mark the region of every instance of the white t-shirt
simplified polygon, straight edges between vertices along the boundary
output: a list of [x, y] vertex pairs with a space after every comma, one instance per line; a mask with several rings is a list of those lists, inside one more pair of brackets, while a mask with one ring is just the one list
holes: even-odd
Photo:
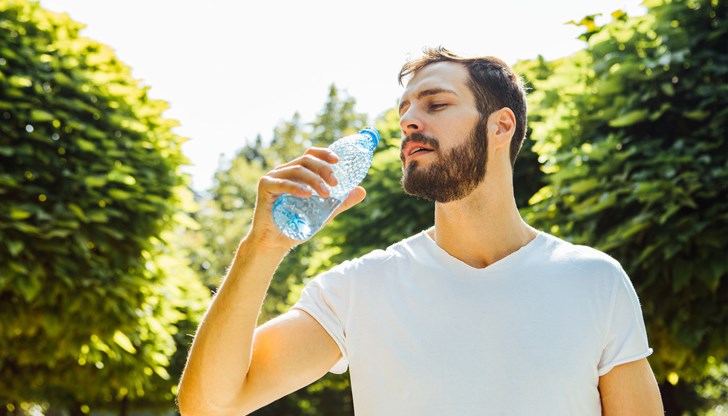
[[486, 268], [476, 269], [447, 254], [424, 231], [389, 247], [343, 263], [307, 283], [299, 302], [293, 306], [311, 314], [339, 345], [343, 358], [330, 371], [341, 374], [349, 366], [356, 415], [601, 415], [598, 379], [617, 365], [651, 355], [637, 294], [625, 272], [613, 258], [591, 248], [574, 245], [542, 232], [526, 246]]

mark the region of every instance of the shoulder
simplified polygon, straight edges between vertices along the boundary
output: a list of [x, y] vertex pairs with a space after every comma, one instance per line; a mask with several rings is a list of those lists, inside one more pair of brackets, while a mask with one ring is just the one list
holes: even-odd
[[334, 274], [352, 276], [361, 275], [365, 275], [373, 273], [379, 274], [397, 264], [409, 261], [414, 257], [414, 253], [419, 250], [420, 241], [422, 238], [421, 233], [407, 238], [391, 245], [385, 249], [376, 249], [362, 256], [350, 260], [344, 261], [323, 274]]
[[619, 262], [608, 254], [589, 246], [573, 244], [557, 237], [546, 234], [546, 242], [544, 251], [546, 259], [536, 266], [540, 272], [549, 277], [549, 282], [556, 283], [560, 282], [564, 285], [557, 286], [590, 300], [608, 315], [614, 310], [615, 304], [619, 299], [626, 298], [636, 300], [636, 293], [631, 280]]
[[546, 233], [542, 233], [546, 241], [544, 252], [549, 262], [561, 268], [571, 268], [583, 271], [593, 275], [597, 274], [612, 278], [625, 275], [623, 268], [618, 261], [609, 255], [601, 251], [591, 247], [583, 245], [576, 245], [562, 239]]

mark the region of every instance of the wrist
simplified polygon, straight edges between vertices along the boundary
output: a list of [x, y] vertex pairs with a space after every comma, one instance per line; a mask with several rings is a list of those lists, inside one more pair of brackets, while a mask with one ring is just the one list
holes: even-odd
[[263, 238], [258, 238], [250, 232], [240, 243], [236, 252], [235, 258], [255, 256], [256, 257], [268, 257], [283, 258], [295, 245], [278, 244], [270, 242]]

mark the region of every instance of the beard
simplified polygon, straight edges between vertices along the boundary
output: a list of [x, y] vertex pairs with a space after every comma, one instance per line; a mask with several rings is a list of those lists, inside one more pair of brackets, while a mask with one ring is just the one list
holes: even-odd
[[466, 142], [443, 154], [439, 151], [439, 142], [437, 138], [416, 133], [403, 139], [402, 146], [409, 141], [415, 141], [432, 147], [436, 159], [428, 166], [421, 166], [417, 159], [405, 166], [403, 161], [403, 172], [401, 183], [406, 194], [422, 198], [429, 201], [444, 203], [459, 200], [470, 194], [485, 179], [487, 158], [486, 120], [481, 118], [472, 129]]

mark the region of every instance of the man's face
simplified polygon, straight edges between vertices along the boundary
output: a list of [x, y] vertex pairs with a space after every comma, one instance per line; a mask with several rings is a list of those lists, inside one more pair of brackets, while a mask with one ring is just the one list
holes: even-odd
[[483, 180], [485, 176], [487, 154], [486, 121], [477, 110], [474, 97], [468, 85], [469, 75], [466, 68], [460, 64], [449, 62], [430, 64], [417, 72], [407, 85], [401, 100], [399, 110], [402, 133], [401, 158], [403, 165], [402, 185], [406, 193], [432, 201], [444, 203], [461, 199], [470, 194]]

